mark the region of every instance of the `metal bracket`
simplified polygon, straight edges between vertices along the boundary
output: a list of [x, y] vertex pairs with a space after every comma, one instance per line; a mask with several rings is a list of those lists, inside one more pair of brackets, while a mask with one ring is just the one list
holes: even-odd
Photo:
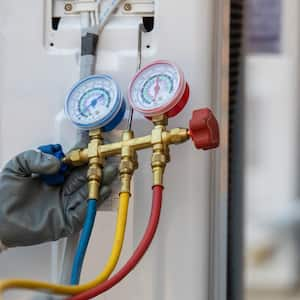
[[98, 4], [96, 0], [74, 0], [72, 1], [68, 0], [70, 1], [65, 1], [64, 8], [65, 13], [66, 15], [73, 14], [78, 14], [84, 12], [98, 12]]
[[128, 0], [127, 2], [126, 0], [122, 7], [122, 13], [126, 15], [150, 15], [150, 16], [154, 15], [155, 9], [155, 1], [153, 0]]
[[[155, 11], [155, 0], [126, 0], [122, 6], [120, 11], [122, 15], [136, 15], [153, 16]], [[83, 12], [98, 12], [99, 6], [96, 0], [65, 0], [64, 3], [64, 11], [65, 15], [79, 14]]]

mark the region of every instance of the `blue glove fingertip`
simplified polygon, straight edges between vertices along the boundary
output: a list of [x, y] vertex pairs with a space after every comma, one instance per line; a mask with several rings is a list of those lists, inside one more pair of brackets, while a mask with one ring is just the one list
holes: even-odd
[[[50, 175], [41, 175], [41, 178], [47, 185], [52, 186], [62, 185], [65, 181], [65, 177], [67, 170], [68, 172], [68, 167], [66, 164], [62, 163], [61, 162], [61, 166], [59, 170], [56, 174]], [[59, 143], [54, 145], [45, 145], [38, 147], [39, 150], [44, 153], [52, 155], [61, 161], [65, 156], [63, 152], [62, 147]]]

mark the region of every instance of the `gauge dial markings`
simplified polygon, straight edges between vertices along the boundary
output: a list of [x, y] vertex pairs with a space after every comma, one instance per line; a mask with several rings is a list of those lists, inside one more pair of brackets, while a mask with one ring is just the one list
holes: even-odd
[[75, 125], [81, 128], [87, 128], [87, 129], [106, 126], [116, 115], [120, 109], [124, 100], [121, 91], [116, 83], [112, 79], [111, 77], [104, 75], [93, 75], [77, 83], [67, 97], [65, 109], [68, 116]]
[[174, 107], [180, 101], [186, 86], [186, 82], [182, 71], [174, 64], [168, 61], [157, 61], [145, 67], [137, 73], [135, 77], [132, 81], [129, 88], [129, 100], [134, 109], [149, 117], [166, 113]]

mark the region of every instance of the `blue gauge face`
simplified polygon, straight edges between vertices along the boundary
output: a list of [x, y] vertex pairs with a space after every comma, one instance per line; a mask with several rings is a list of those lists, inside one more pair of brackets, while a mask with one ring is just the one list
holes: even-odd
[[72, 90], [67, 99], [66, 106], [66, 112], [75, 125], [79, 127], [88, 129], [96, 127], [102, 127], [112, 120], [118, 112], [122, 103], [122, 97], [119, 89], [117, 85], [109, 76], [101, 75], [89, 77], [79, 82]]
[[83, 94], [79, 100], [78, 105], [78, 114], [80, 115], [76, 116], [80, 119], [83, 118], [95, 119], [99, 118], [100, 115], [104, 113], [105, 110], [109, 109], [111, 101], [112, 101], [111, 96], [108, 91], [102, 88], [93, 88], [89, 90], [88, 90]]

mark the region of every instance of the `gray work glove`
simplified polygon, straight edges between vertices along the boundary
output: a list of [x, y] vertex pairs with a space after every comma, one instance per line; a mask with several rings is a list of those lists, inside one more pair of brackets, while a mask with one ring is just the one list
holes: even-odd
[[[51, 155], [32, 150], [20, 154], [7, 163], [0, 175], [0, 241], [7, 247], [27, 246], [55, 240], [71, 235], [81, 229], [85, 218], [88, 192], [86, 175], [87, 173], [87, 167], [81, 167], [73, 170], [66, 179], [65, 183], [61, 186], [49, 186], [43, 182], [38, 175], [44, 175], [55, 174], [60, 168], [60, 161]], [[110, 185], [117, 176], [117, 166], [109, 165], [103, 169], [103, 180], [100, 195], [101, 202], [109, 197], [111, 193]]]

